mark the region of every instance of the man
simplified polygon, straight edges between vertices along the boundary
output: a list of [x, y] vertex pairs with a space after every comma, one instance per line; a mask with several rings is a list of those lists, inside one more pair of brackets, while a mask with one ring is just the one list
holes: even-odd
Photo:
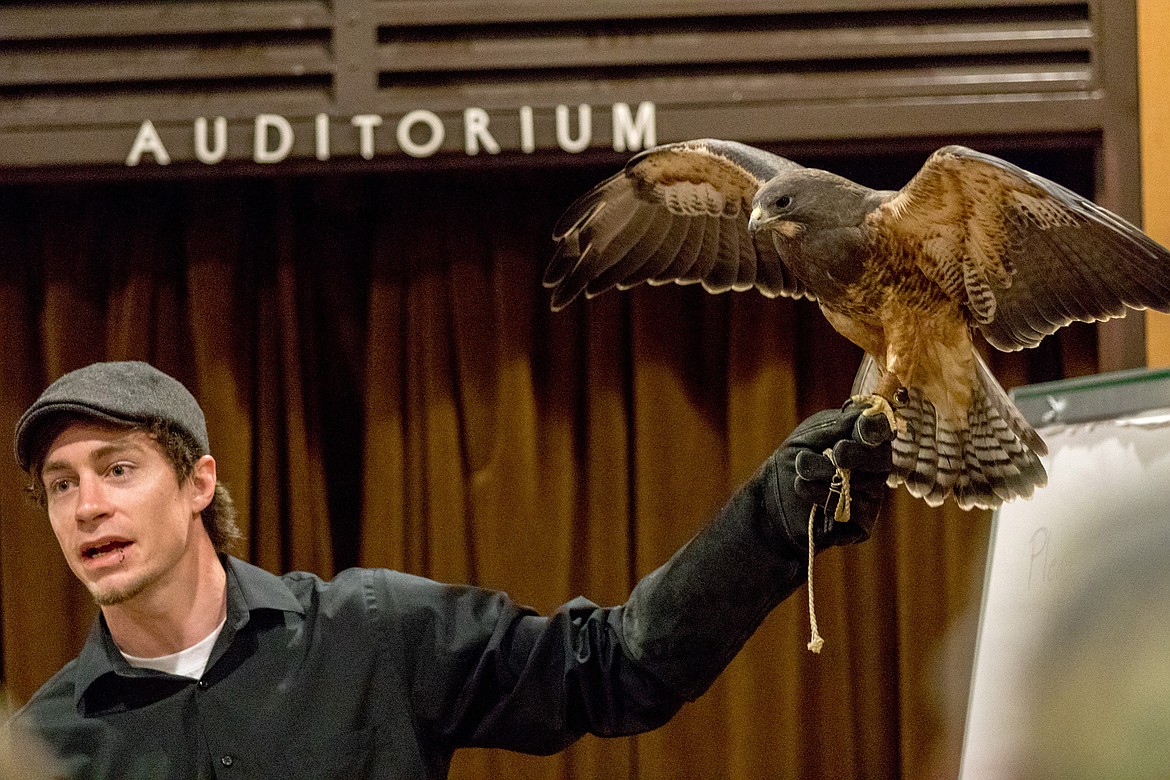
[[[585, 733], [624, 735], [654, 729], [706, 689], [772, 608], [806, 580], [810, 511], [816, 549], [866, 540], [886, 491], [891, 432], [883, 416], [862, 416], [859, 408], [822, 412], [805, 421], [693, 540], [638, 584], [625, 605], [603, 609], [579, 597], [545, 618], [517, 605], [501, 592], [438, 583], [391, 570], [350, 569], [328, 583], [302, 571], [277, 577], [226, 554], [235, 532], [229, 498], [217, 481], [202, 409], [183, 385], [143, 362], [97, 363], [61, 377], [24, 413], [16, 427], [16, 457], [44, 505], [67, 562], [102, 608], [82, 653], [48, 681], [8, 723], [12, 736], [38, 738], [56, 755], [62, 775], [78, 778], [239, 777], [349, 777], [444, 778], [454, 749], [475, 744], [546, 754], [563, 748]], [[838, 467], [848, 471], [851, 497], [849, 522], [834, 522], [830, 486]]]

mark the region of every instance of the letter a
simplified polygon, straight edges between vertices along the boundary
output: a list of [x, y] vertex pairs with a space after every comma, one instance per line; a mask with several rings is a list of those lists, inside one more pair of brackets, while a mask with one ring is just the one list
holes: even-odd
[[137, 166], [143, 154], [148, 152], [154, 155], [156, 162], [160, 165], [167, 165], [170, 161], [170, 157], [151, 120], [147, 119], [143, 121], [130, 151], [124, 163], [128, 166]]

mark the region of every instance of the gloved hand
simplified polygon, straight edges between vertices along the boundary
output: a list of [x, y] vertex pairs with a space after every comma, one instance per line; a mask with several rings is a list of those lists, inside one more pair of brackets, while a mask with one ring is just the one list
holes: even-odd
[[[891, 442], [895, 436], [883, 414], [861, 415], [866, 406], [850, 401], [842, 409], [820, 411], [801, 423], [770, 458], [767, 467], [774, 469], [773, 510], [783, 535], [797, 548], [807, 551], [809, 512], [816, 505], [813, 534], [816, 549], [867, 540], [887, 493], [886, 480], [892, 465]], [[838, 466], [849, 470], [850, 512], [848, 522], [833, 521], [839, 494], [830, 490]], [[822, 453], [831, 449], [833, 462]]]

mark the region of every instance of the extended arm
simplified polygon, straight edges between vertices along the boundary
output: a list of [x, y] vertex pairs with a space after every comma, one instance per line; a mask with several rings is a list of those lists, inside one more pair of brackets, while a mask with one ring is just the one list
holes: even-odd
[[[828, 500], [830, 469], [822, 451], [832, 448], [837, 465], [851, 470], [853, 502], [850, 523], [835, 523], [816, 508], [816, 549], [865, 539], [881, 505], [890, 458], [889, 430], [884, 417], [859, 417], [859, 408], [817, 414], [800, 426], [719, 511], [713, 521], [662, 566], [639, 581], [625, 605], [606, 609], [579, 598], [545, 618], [519, 608], [502, 594], [470, 589], [451, 591], [445, 610], [428, 613], [429, 622], [445, 611], [470, 621], [466, 625], [442, 628], [442, 652], [433, 658], [415, 658], [416, 668], [428, 684], [416, 686], [424, 722], [451, 748], [463, 745], [496, 746], [538, 753], [558, 751], [586, 732], [607, 736], [636, 733], [657, 727], [670, 718], [682, 704], [705, 691], [770, 611], [806, 579], [807, 527], [810, 508]], [[445, 698], [433, 696], [444, 680], [462, 675], [465, 683]], [[490, 637], [484, 645], [475, 630], [490, 624]], [[430, 622], [423, 630], [434, 636], [436, 626]]]

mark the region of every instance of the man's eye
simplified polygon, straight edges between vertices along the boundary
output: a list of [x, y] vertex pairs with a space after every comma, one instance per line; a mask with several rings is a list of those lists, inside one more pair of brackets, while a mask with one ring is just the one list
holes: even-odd
[[118, 477], [124, 476], [128, 473], [129, 469], [125, 464], [115, 464], [110, 467], [109, 473], [113, 476]]
[[71, 481], [64, 479], [58, 479], [50, 483], [49, 490], [52, 493], [62, 493], [68, 490], [71, 485]]

